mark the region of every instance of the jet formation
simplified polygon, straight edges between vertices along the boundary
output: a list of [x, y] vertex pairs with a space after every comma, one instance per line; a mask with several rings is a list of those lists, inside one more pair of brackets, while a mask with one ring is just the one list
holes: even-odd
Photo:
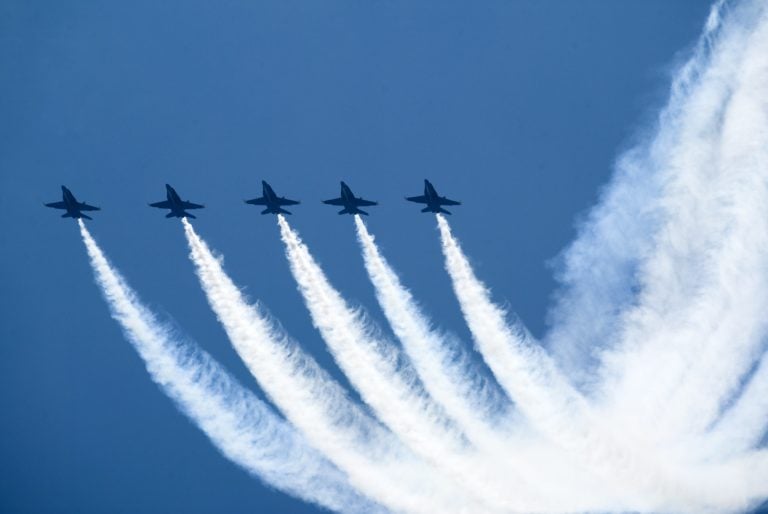
[[[359, 207], [377, 206], [378, 202], [355, 196], [349, 186], [343, 180], [340, 184], [340, 197], [322, 201], [322, 203], [343, 208], [337, 214], [364, 215], [369, 214]], [[197, 218], [186, 210], [203, 209], [204, 205], [182, 200], [173, 187], [166, 183], [166, 200], [147, 204], [151, 207], [169, 210], [165, 218]], [[299, 201], [278, 196], [266, 181], [262, 181], [262, 196], [249, 200], [244, 200], [246, 204], [265, 207], [260, 214], [291, 214], [284, 206], [299, 205]], [[461, 205], [461, 202], [440, 196], [429, 181], [424, 180], [424, 194], [420, 196], [406, 197], [408, 201], [427, 204], [420, 212], [428, 212], [450, 214], [443, 206], [450, 206]], [[82, 218], [93, 219], [81, 211], [100, 211], [99, 207], [91, 206], [84, 202], [78, 202], [72, 193], [65, 186], [61, 186], [63, 199], [59, 202], [47, 203], [43, 205], [53, 208], [67, 210], [61, 217]]]

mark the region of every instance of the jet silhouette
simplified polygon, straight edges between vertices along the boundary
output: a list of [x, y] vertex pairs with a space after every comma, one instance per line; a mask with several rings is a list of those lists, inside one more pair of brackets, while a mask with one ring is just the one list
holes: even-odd
[[361, 206], [374, 206], [378, 204], [377, 202], [364, 199], [360, 197], [355, 197], [350, 188], [342, 180], [341, 185], [341, 197], [323, 201], [324, 204], [339, 206], [345, 207], [337, 214], [359, 214], [368, 215], [368, 213], [358, 208]]
[[449, 214], [452, 214], [441, 206], [461, 205], [461, 202], [439, 196], [432, 184], [428, 180], [424, 180], [424, 196], [406, 197], [406, 200], [413, 202], [426, 204], [426, 207], [420, 212], [429, 212]]
[[63, 201], [43, 204], [48, 207], [68, 211], [61, 216], [64, 218], [70, 217], [75, 219], [80, 218], [91, 220], [93, 219], [87, 215], [82, 213], [81, 211], [93, 211], [100, 210], [99, 207], [89, 205], [84, 202], [78, 202], [74, 196], [68, 188], [62, 185], [61, 185]]
[[170, 213], [166, 214], [166, 218], [170, 218], [174, 217], [181, 218], [187, 217], [197, 219], [194, 215], [184, 212], [188, 209], [201, 209], [205, 206], [182, 200], [176, 192], [170, 185], [165, 184], [167, 200], [148, 204], [149, 206], [162, 209], [170, 209]]
[[267, 206], [260, 214], [292, 214], [292, 213], [282, 208], [282, 206], [292, 205], [296, 205], [300, 203], [299, 201], [291, 200], [284, 197], [278, 197], [270, 186], [266, 181], [262, 181], [263, 195], [262, 197], [250, 200], [246, 200], [245, 203], [260, 206]]

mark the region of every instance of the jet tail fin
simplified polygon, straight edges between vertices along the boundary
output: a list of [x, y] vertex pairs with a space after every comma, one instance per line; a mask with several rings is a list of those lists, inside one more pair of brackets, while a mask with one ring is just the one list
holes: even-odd
[[92, 218], [90, 216], [80, 213], [80, 217], [85, 219], [92, 220]]
[[60, 217], [65, 218], [72, 217], [70, 213], [68, 212], [67, 212], [61, 215], [63, 216]]

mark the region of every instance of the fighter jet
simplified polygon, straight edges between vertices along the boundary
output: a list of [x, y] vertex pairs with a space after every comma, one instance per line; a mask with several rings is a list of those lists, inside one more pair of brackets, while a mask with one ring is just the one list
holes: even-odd
[[323, 201], [324, 204], [339, 206], [345, 207], [337, 214], [359, 214], [368, 215], [368, 213], [358, 208], [361, 206], [373, 206], [377, 205], [377, 202], [364, 199], [360, 197], [355, 197], [349, 187], [342, 180], [341, 185], [341, 197]]
[[187, 217], [195, 219], [195, 216], [186, 212], [187, 209], [201, 209], [205, 206], [187, 201], [183, 201], [176, 192], [170, 185], [165, 184], [167, 200], [148, 204], [149, 206], [162, 209], [170, 209], [170, 213], [166, 214], [166, 218], [173, 218], [171, 217], [183, 218]]
[[441, 206], [461, 205], [461, 202], [439, 196], [432, 184], [428, 180], [424, 180], [424, 196], [406, 197], [406, 200], [413, 202], [426, 204], [426, 207], [420, 212], [429, 212], [449, 214], [452, 214]]
[[292, 205], [296, 205], [300, 203], [299, 201], [291, 200], [284, 197], [278, 197], [270, 186], [266, 181], [262, 181], [263, 191], [263, 197], [244, 201], [248, 204], [267, 207], [260, 214], [292, 214], [292, 213], [282, 208], [282, 206]]
[[61, 187], [62, 191], [63, 201], [43, 204], [48, 207], [68, 211], [61, 216], [64, 218], [70, 217], [75, 219], [80, 218], [91, 220], [93, 219], [87, 215], [82, 213], [81, 211], [91, 211], [100, 210], [99, 207], [89, 205], [84, 202], [78, 202], [69, 189], [62, 185]]

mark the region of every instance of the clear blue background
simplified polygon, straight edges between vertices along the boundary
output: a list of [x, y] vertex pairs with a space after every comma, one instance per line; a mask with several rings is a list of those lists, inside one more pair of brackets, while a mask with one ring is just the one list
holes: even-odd
[[593, 205], [617, 155], [654, 116], [665, 97], [670, 69], [698, 35], [708, 12], [708, 1], [586, 1], [242, 0], [163, 2], [141, 0], [128, 2], [4, 0], [0, 6], [0, 285], [0, 511], [20, 513], [312, 512], [316, 509], [270, 490], [219, 455], [149, 379], [143, 365], [110, 316], [93, 280], [75, 224], [41, 204], [60, 200], [60, 184], [67, 184], [80, 199], [103, 207], [88, 227], [146, 302], [175, 321], [246, 384], [253, 385], [207, 305], [190, 265], [180, 224], [145, 205], [164, 198], [163, 183], [173, 183], [183, 198], [208, 205], [194, 225], [226, 258], [227, 269], [252, 297], [262, 299], [303, 346], [338, 375], [307, 315], [284, 258], [275, 221], [241, 201], [260, 195], [260, 179], [269, 180], [279, 193], [302, 200], [291, 219], [342, 293], [381, 319], [354, 237], [353, 222], [319, 201], [338, 196], [338, 180], [345, 179], [357, 194], [382, 202], [371, 210], [370, 228], [405, 281], [441, 326], [469, 339], [441, 262], [434, 217], [403, 201], [403, 196], [421, 194], [423, 178], [432, 178], [440, 193], [464, 201], [451, 220], [480, 274], [539, 336], [554, 287], [550, 262], [573, 237], [575, 220]]

